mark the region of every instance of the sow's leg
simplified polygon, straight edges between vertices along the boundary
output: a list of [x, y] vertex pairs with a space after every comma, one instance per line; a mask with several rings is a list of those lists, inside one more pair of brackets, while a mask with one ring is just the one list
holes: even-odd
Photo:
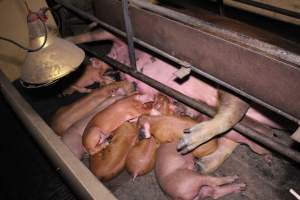
[[248, 104], [237, 97], [219, 89], [220, 106], [219, 104], [218, 110], [216, 114], [212, 119], [208, 121], [202, 122], [188, 129], [184, 129], [184, 136], [179, 140], [178, 144], [177, 149], [183, 154], [187, 153], [202, 144], [206, 142], [217, 135], [225, 132], [232, 128], [235, 124], [241, 120], [249, 108]]
[[224, 138], [226, 137], [222, 137], [218, 139], [218, 146], [217, 150], [210, 154], [206, 156], [199, 158], [197, 158], [195, 162], [198, 169], [202, 174], [208, 174], [213, 172], [219, 168], [225, 160], [229, 157], [239, 144], [229, 139]]
[[250, 140], [233, 130], [231, 130], [222, 137], [218, 138], [218, 146], [217, 150], [210, 154], [206, 156], [202, 157], [196, 159], [196, 164], [201, 173], [206, 174], [214, 172], [217, 169], [222, 165], [225, 160], [229, 157], [239, 144], [245, 144], [249, 146], [252, 151], [260, 155], [264, 156], [265, 161], [270, 165], [271, 165], [272, 161], [272, 156], [270, 152], [266, 149]]

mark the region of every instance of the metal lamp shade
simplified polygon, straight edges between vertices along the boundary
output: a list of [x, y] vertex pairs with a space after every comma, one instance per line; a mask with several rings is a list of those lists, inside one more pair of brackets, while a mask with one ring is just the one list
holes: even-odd
[[[21, 80], [27, 84], [38, 85], [47, 85], [70, 73], [80, 66], [85, 56], [84, 51], [70, 42], [59, 38], [50, 33], [46, 45], [42, 49], [36, 52], [29, 52], [26, 57], [23, 66], [21, 70]], [[40, 45], [43, 41], [44, 37], [39, 37], [30, 41], [32, 46], [36, 46]]]

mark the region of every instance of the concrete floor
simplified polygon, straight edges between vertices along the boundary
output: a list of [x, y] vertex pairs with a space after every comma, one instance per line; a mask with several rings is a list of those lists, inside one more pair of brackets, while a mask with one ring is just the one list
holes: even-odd
[[[273, 164], [269, 166], [262, 157], [255, 154], [246, 146], [240, 145], [235, 151], [215, 173], [216, 176], [225, 176], [237, 174], [240, 178], [237, 182], [243, 182], [247, 184], [246, 190], [239, 194], [232, 194], [220, 199], [225, 200], [263, 200], [267, 199], [278, 200], [285, 200], [296, 199], [289, 193], [289, 189], [292, 188], [296, 191], [300, 192], [300, 167], [287, 161], [283, 158], [273, 155]], [[105, 183], [105, 184], [115, 195], [118, 199], [125, 200], [165, 200], [169, 198], [164, 195], [157, 182], [153, 171], [150, 173], [144, 176], [136, 178], [133, 183], [130, 176], [125, 170], [121, 174], [109, 182]]]

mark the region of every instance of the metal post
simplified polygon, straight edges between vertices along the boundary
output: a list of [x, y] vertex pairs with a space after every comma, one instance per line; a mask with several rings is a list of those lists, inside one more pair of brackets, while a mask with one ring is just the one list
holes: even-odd
[[221, 16], [225, 15], [224, 14], [224, 4], [223, 0], [217, 0], [219, 14]]
[[131, 22], [129, 14], [128, 4], [128, 0], [122, 0], [123, 15], [125, 27], [127, 35], [128, 50], [129, 54], [130, 64], [134, 69], [137, 69], [136, 64], [135, 50], [133, 40], [133, 34]]

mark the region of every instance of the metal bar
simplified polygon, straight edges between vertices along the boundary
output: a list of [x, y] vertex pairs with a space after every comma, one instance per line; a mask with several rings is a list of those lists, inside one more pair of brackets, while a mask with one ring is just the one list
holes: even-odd
[[7, 101], [13, 109], [35, 140], [50, 159], [74, 190], [82, 199], [102, 199], [117, 200], [101, 183], [83, 164], [79, 159], [75, 157], [71, 151], [65, 146], [60, 139], [38, 114], [33, 109], [20, 94], [11, 83], [0, 69], [0, 89]]
[[[134, 36], [133, 40], [140, 45], [145, 47], [152, 51], [161, 55], [168, 59], [177, 63], [182, 66], [193, 69], [191, 70], [196, 73], [201, 75], [206, 78], [215, 82], [251, 100], [252, 101], [257, 103], [300, 125], [300, 120], [292, 115], [285, 112], [280, 109], [265, 102], [225, 82], [220, 79], [215, 77], [196, 67], [187, 62], [177, 58], [171, 55], [165, 51], [163, 51], [135, 37]], [[161, 14], [180, 21], [187, 24], [194, 26], [202, 26], [204, 22], [199, 22], [199, 20], [189, 16], [161, 7], [142, 1], [138, 0], [129, 0], [138, 6]], [[100, 20], [94, 16], [75, 7], [61, 0], [54, 0], [58, 3], [62, 5], [66, 8], [76, 13], [82, 17], [90, 20], [97, 23], [103, 27], [121, 36], [125, 37], [127, 33], [125, 33], [119, 29], [112, 26]]]
[[132, 26], [129, 14], [128, 5], [128, 0], [122, 0], [123, 14], [124, 22], [127, 35], [128, 50], [129, 54], [130, 64], [134, 69], [137, 69], [136, 64], [135, 50], [133, 40], [133, 35]]
[[223, 0], [217, 0], [218, 7], [219, 13], [219, 15], [223, 16], [224, 14], [224, 4]]
[[[211, 117], [212, 117], [217, 113], [214, 109], [203, 103], [197, 101], [159, 82], [139, 72], [137, 72], [129, 67], [114, 60], [106, 56], [100, 56], [95, 52], [91, 50], [85, 45], [80, 45], [81, 47], [93, 56], [97, 57], [105, 62], [121, 71], [130, 75], [137, 79], [142, 81], [152, 87], [183, 103]], [[276, 142], [272, 140], [268, 137], [263, 136], [258, 132], [251, 128], [251, 120], [244, 116], [244, 119], [233, 127], [234, 129], [253, 140], [291, 159], [299, 163], [300, 163], [300, 153], [286, 146]], [[263, 133], [267, 134], [271, 135], [271, 133]]]
[[245, 4], [256, 7], [260, 8], [274, 12], [279, 13], [286, 16], [293, 17], [299, 19], [300, 19], [300, 13], [295, 12], [281, 8], [270, 5], [256, 1], [248, 0], [232, 0], [234, 1]]

